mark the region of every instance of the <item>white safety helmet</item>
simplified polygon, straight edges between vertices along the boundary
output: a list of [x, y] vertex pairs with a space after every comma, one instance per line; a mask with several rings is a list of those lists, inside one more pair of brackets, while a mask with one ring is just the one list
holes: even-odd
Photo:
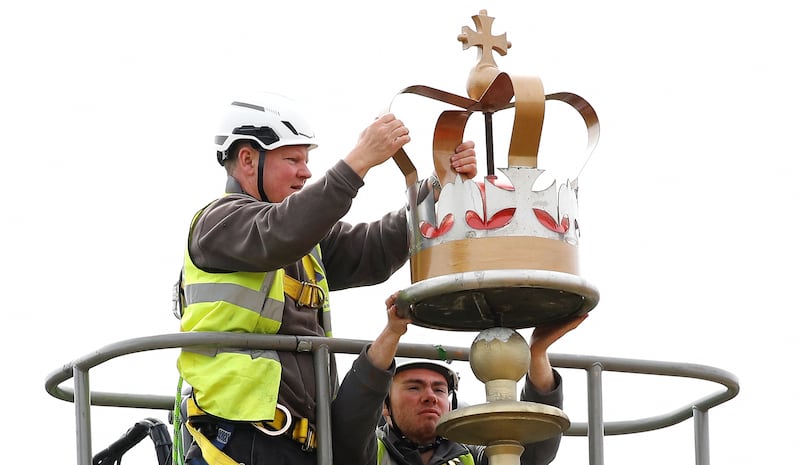
[[410, 370], [416, 368], [422, 368], [433, 371], [442, 375], [447, 382], [447, 391], [452, 397], [450, 401], [450, 409], [455, 410], [458, 406], [458, 399], [456, 395], [458, 388], [458, 381], [459, 377], [457, 372], [444, 363], [437, 360], [421, 359], [414, 359], [398, 363], [394, 371], [395, 375], [406, 370]]
[[265, 150], [272, 150], [283, 146], [294, 145], [309, 145], [309, 150], [317, 147], [315, 136], [311, 126], [301, 113], [296, 102], [282, 95], [267, 93], [231, 102], [221, 122], [215, 138], [218, 162], [223, 166], [225, 160], [229, 158], [228, 150], [233, 143], [240, 140], [248, 140], [252, 141]]
[[403, 361], [397, 364], [395, 371], [395, 375], [405, 370], [419, 368], [427, 369], [441, 374], [446, 379], [448, 386], [448, 392], [452, 393], [458, 389], [458, 385], [459, 377], [458, 373], [445, 363], [434, 360], [424, 359], [412, 359], [407, 361]]

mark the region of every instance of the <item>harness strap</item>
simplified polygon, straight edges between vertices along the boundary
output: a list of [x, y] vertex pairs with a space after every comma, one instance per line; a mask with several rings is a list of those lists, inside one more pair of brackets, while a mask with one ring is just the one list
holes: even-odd
[[299, 281], [284, 273], [284, 292], [299, 304], [305, 306], [316, 309], [322, 308], [325, 298], [324, 290], [316, 284], [315, 273], [312, 260], [310, 254], [303, 257], [302, 261], [305, 272], [310, 282]]
[[[286, 435], [302, 445], [304, 451], [317, 449], [317, 440], [315, 427], [305, 418], [294, 419], [290, 416], [286, 407], [279, 404], [273, 419], [265, 421], [250, 423], [253, 427], [264, 434], [271, 436]], [[213, 440], [209, 440], [206, 436], [191, 426], [189, 421], [186, 422], [187, 427], [200, 447], [204, 457], [209, 461], [209, 465], [218, 465], [206, 456], [206, 447], [211, 447], [216, 450], [209, 451], [209, 457], [213, 457], [217, 454], [226, 455], [221, 452], [233, 431], [233, 424], [217, 420], [218, 426], [217, 436]], [[208, 415], [198, 407], [193, 398], [189, 397], [187, 401], [187, 414], [188, 418]], [[202, 437], [202, 441], [197, 439], [193, 429]], [[227, 465], [227, 462], [220, 462], [219, 465]]]
[[202, 455], [209, 465], [239, 465], [239, 463], [224, 453], [210, 440], [192, 425], [190, 421], [186, 421], [186, 425], [187, 429], [195, 441], [202, 451]]
[[317, 449], [317, 440], [315, 428], [309, 424], [308, 419], [303, 418], [296, 422], [296, 423], [292, 433], [292, 438], [303, 445], [301, 449], [305, 451]]
[[313, 283], [299, 281], [285, 274], [284, 275], [284, 293], [295, 300], [298, 304], [316, 309], [322, 308], [324, 301], [324, 292], [321, 287]]

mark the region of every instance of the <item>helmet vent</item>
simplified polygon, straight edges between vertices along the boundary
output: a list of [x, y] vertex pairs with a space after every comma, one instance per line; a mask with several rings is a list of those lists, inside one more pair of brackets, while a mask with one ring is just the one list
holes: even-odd
[[293, 134], [298, 135], [299, 133], [289, 121], [282, 121], [282, 122]]
[[239, 106], [252, 109], [263, 112], [265, 111], [265, 107], [261, 106], [247, 103], [235, 101], [230, 104], [233, 106]]
[[307, 134], [297, 131], [295, 127], [288, 121], [282, 121], [282, 122], [293, 134], [301, 136], [308, 138], [312, 138], [314, 137], [313, 133], [311, 134]]

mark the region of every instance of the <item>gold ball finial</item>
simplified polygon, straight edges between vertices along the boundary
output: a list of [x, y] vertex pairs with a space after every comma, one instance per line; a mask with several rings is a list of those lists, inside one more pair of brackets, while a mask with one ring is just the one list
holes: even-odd
[[485, 384], [487, 401], [501, 400], [514, 400], [516, 396], [516, 382], [526, 374], [530, 363], [530, 352], [527, 342], [519, 333], [512, 329], [501, 327], [487, 328], [480, 332], [473, 342], [470, 351], [470, 365], [475, 376]]

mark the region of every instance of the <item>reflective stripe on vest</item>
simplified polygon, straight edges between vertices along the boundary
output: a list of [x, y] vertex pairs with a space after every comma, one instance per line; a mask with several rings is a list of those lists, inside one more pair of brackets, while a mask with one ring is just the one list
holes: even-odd
[[324, 293], [325, 297], [322, 307], [321, 319], [320, 323], [324, 331], [326, 337], [332, 337], [332, 329], [330, 311], [330, 293], [327, 281], [326, 273], [323, 264], [320, 245], [319, 244], [306, 256], [309, 257], [314, 270], [314, 282], [321, 287]]
[[[276, 334], [280, 328], [284, 306], [284, 269], [266, 272], [209, 273], [199, 269], [193, 262], [186, 247], [183, 272], [183, 286], [186, 304], [181, 320], [181, 331], [218, 331], [263, 334]], [[276, 409], [282, 369], [277, 352], [271, 350], [211, 349], [187, 349], [182, 350], [178, 360], [178, 368], [182, 377], [193, 387], [196, 401], [205, 412], [228, 420], [253, 422], [273, 419]], [[315, 279], [326, 296], [320, 323], [326, 335], [330, 336], [329, 294], [318, 244], [311, 253]]]
[[[264, 289], [255, 290], [232, 283], [197, 283], [184, 286], [184, 292], [187, 305], [220, 301], [224, 301], [259, 314], [262, 316], [280, 322], [283, 308], [283, 301], [265, 299], [268, 294]], [[274, 276], [274, 272], [267, 275], [267, 280], [271, 280]]]

